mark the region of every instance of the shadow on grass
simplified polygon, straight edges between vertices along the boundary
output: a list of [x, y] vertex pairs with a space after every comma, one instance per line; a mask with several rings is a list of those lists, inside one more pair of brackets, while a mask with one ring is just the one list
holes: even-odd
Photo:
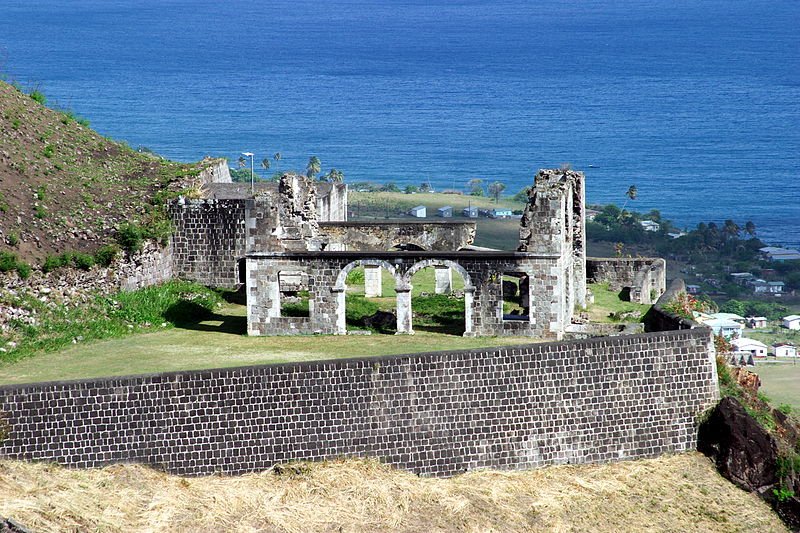
[[[239, 335], [244, 335], [247, 331], [246, 317], [240, 316], [220, 315], [196, 303], [189, 301], [180, 301], [169, 308], [163, 316], [178, 329], [181, 329]], [[218, 325], [204, 323], [204, 322], [219, 322]]]

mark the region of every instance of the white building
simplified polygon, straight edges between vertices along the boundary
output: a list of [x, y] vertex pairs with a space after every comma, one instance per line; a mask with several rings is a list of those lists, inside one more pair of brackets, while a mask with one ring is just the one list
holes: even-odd
[[748, 327], [753, 329], [766, 328], [768, 324], [768, 318], [761, 316], [750, 316], [746, 318]]
[[791, 344], [785, 343], [777, 343], [772, 346], [774, 355], [779, 358], [786, 357], [797, 357], [797, 350], [795, 346]]
[[757, 358], [767, 358], [768, 349], [767, 345], [754, 339], [741, 337], [732, 340], [731, 343], [739, 352], [748, 352]]
[[738, 323], [743, 325], [747, 323], [746, 318], [734, 313], [717, 312], [719, 313], [713, 313], [709, 315], [713, 318], [716, 319], [730, 320]]
[[703, 322], [706, 326], [710, 327], [715, 335], [721, 335], [727, 338], [737, 338], [741, 337], [744, 328], [742, 324], [734, 321], [725, 319], [712, 318]]
[[639, 222], [645, 231], [656, 232], [660, 231], [660, 224], [656, 222], [649, 220], [644, 220]]
[[427, 214], [426, 213], [426, 208], [424, 205], [420, 205], [413, 208], [409, 211], [409, 213], [412, 217], [421, 218], [426, 218]]
[[790, 315], [782, 318], [782, 326], [791, 330], [800, 330], [800, 315]]

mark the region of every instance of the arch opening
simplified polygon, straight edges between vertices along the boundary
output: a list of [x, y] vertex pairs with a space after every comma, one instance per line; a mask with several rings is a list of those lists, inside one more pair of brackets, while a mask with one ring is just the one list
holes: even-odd
[[406, 278], [411, 288], [411, 328], [415, 330], [462, 336], [472, 332], [472, 283], [469, 275], [463, 267], [454, 262], [446, 260], [426, 260], [413, 265], [406, 274]]
[[337, 331], [341, 334], [362, 332], [392, 334], [397, 331], [397, 306], [396, 289], [399, 282], [394, 266], [384, 261], [372, 260], [360, 260], [349, 264], [340, 273], [333, 291], [337, 293]]

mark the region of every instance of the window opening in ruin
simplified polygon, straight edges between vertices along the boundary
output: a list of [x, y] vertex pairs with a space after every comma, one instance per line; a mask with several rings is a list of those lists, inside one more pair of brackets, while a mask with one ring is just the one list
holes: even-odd
[[307, 318], [310, 317], [310, 296], [308, 284], [308, 278], [305, 273], [298, 271], [280, 271], [279, 276], [280, 306], [280, 316], [289, 317]]
[[348, 332], [365, 331], [392, 334], [397, 330], [395, 278], [386, 268], [374, 266], [359, 266], [349, 272], [346, 279], [345, 306], [345, 318]]
[[409, 243], [398, 243], [393, 246], [388, 250], [393, 251], [425, 251], [425, 249], [415, 244]]
[[529, 309], [530, 305], [529, 298], [529, 279], [527, 274], [522, 272], [507, 272], [502, 275], [502, 294], [503, 320], [511, 321], [516, 320], [529, 320]]
[[464, 293], [465, 281], [461, 273], [452, 268], [444, 266], [437, 267], [431, 266], [420, 269], [411, 276], [412, 294], [411, 304], [412, 310], [412, 326], [414, 330], [434, 332], [444, 334], [463, 335], [466, 329], [465, 320], [465, 300]]
[[246, 284], [246, 260], [243, 258], [237, 261], [237, 282], [240, 284]]

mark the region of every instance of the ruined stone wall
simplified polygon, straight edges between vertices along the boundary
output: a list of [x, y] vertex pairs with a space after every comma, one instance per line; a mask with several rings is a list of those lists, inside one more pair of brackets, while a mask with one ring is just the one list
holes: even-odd
[[520, 239], [518, 251], [544, 255], [558, 256], [563, 267], [560, 277], [560, 287], [564, 290], [561, 305], [571, 313], [575, 307], [586, 307], [586, 292], [585, 209], [585, 193], [583, 173], [565, 169], [542, 169], [537, 173], [520, 225]]
[[[319, 252], [321, 253], [251, 254], [247, 259], [248, 333], [252, 335], [277, 335], [317, 333], [345, 334], [345, 280], [348, 272], [359, 266], [382, 267], [394, 275], [397, 294], [397, 332], [413, 333], [411, 293], [411, 276], [422, 268], [439, 266], [452, 268], [454, 276], [460, 275], [465, 281], [465, 335], [519, 335], [559, 339], [569, 322], [573, 311], [566, 304], [563, 272], [567, 267], [567, 258], [508, 252]], [[306, 318], [285, 317], [281, 315], [280, 272], [298, 272], [307, 278], [310, 297], [310, 315]], [[527, 274], [529, 281], [529, 314], [527, 319], [509, 319], [503, 315], [502, 277], [505, 272]]]
[[348, 189], [346, 184], [340, 183], [330, 184], [330, 189], [326, 188], [318, 192], [317, 205], [317, 214], [319, 222], [326, 222], [347, 221], [348, 217]]
[[210, 158], [206, 158], [201, 162], [204, 166], [198, 177], [201, 185], [204, 185], [216, 183], [232, 183], [232, 179], [230, 174], [230, 170], [226, 159], [220, 158], [214, 159]]
[[194, 281], [211, 286], [231, 288], [239, 284], [238, 259], [243, 258], [247, 250], [247, 212], [253, 205], [253, 200], [226, 200], [208, 199], [206, 200], [181, 200], [171, 203], [168, 209], [175, 228], [172, 239], [173, 261], [173, 272], [176, 277]]
[[474, 241], [476, 230], [476, 222], [421, 222], [393, 221], [391, 222], [326, 222], [319, 225], [321, 234], [326, 243], [326, 250], [351, 251], [385, 251], [403, 245], [410, 245], [427, 251], [457, 251], [469, 245]]
[[587, 263], [587, 278], [589, 283], [596, 283], [607, 282], [611, 291], [628, 291], [630, 301], [645, 304], [654, 304], [666, 289], [666, 260], [659, 258], [588, 258]]
[[696, 416], [718, 399], [714, 361], [709, 354], [710, 335], [703, 329], [581, 341], [371, 358], [298, 363], [0, 387], [0, 408], [11, 430], [0, 445], [0, 457], [54, 462], [73, 467], [94, 467], [117, 462], [140, 462], [181, 475], [236, 474], [258, 471], [289, 460], [320, 460], [344, 457], [378, 457], [381, 461], [422, 475], [448, 476], [479, 468], [522, 469], [549, 465], [602, 462], [649, 457], [695, 449]]

